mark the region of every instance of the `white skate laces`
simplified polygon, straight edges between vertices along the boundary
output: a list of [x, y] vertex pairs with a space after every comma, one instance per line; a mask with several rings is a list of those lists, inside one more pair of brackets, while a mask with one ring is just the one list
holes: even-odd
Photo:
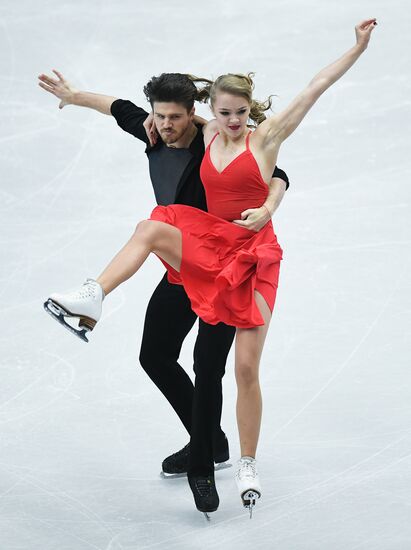
[[99, 283], [98, 283], [93, 279], [88, 278], [83, 284], [81, 288], [77, 293], [73, 293], [73, 299], [77, 298], [78, 300], [82, 300], [90, 298], [97, 300], [101, 299], [102, 302], [106, 298], [103, 290]]
[[261, 487], [255, 458], [247, 456], [243, 456], [237, 463], [237, 468], [235, 478], [238, 490], [244, 506], [250, 510], [250, 519], [252, 516], [252, 511], [257, 499], [259, 499], [261, 495]]
[[256, 460], [252, 457], [245, 456], [238, 460], [237, 466], [236, 477], [237, 483], [242, 485], [246, 483], [254, 485], [259, 485], [259, 478], [256, 466]]

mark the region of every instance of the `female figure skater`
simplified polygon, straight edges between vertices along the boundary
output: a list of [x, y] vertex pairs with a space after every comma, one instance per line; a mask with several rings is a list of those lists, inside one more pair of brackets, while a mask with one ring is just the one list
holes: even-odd
[[[256, 207], [264, 203], [281, 144], [298, 126], [319, 97], [349, 69], [366, 49], [376, 20], [371, 18], [355, 26], [356, 44], [339, 59], [319, 72], [285, 110], [266, 120], [263, 111], [269, 107], [252, 99], [253, 82], [249, 76], [228, 74], [219, 77], [208, 89], [200, 91], [200, 98], [208, 94], [215, 119], [206, 125], [204, 135], [206, 150], [200, 171], [207, 197], [208, 213], [183, 205], [159, 206], [154, 209], [150, 219], [139, 223], [132, 237], [96, 280], [87, 280], [80, 290], [69, 294], [51, 294], [45, 304], [46, 310], [65, 325], [64, 317], [78, 317], [80, 330], [69, 327], [84, 339], [87, 331], [92, 329], [100, 317], [103, 298], [138, 270], [152, 251], [162, 260], [176, 281], [180, 280], [190, 298], [193, 310], [206, 322], [215, 324], [221, 321], [236, 327], [235, 372], [238, 390], [237, 416], [241, 453], [236, 472], [236, 481], [244, 505], [251, 508], [262, 494], [255, 459], [261, 421], [262, 405], [258, 374], [260, 359], [275, 300], [282, 251], [278, 244], [270, 221], [258, 234], [231, 222], [239, 219], [239, 213], [254, 200]], [[247, 123], [250, 118], [259, 124], [254, 132], [249, 131]]]

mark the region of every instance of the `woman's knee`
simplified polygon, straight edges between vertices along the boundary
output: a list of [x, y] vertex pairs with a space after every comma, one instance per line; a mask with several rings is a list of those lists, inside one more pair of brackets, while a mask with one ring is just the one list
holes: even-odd
[[151, 220], [143, 220], [138, 223], [136, 227], [134, 232], [133, 237], [143, 241], [147, 244], [153, 246], [158, 238], [159, 229], [156, 223]]
[[145, 219], [137, 223], [134, 234], [144, 235], [148, 235], [152, 233], [152, 221], [150, 220]]
[[259, 380], [259, 365], [255, 361], [249, 360], [238, 361], [235, 367], [235, 373], [237, 384], [240, 386], [249, 386], [254, 384], [258, 384]]

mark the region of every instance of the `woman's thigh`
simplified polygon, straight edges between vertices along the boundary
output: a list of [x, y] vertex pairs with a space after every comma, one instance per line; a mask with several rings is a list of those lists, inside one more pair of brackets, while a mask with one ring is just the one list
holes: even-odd
[[238, 328], [236, 334], [235, 357], [235, 367], [237, 379], [240, 374], [255, 376], [258, 372], [260, 360], [271, 318], [271, 310], [262, 296], [258, 291], [255, 291], [255, 299], [265, 322], [264, 325], [248, 329], [242, 329]]
[[181, 230], [169, 224], [160, 221], [152, 220], [145, 220], [139, 224], [139, 230], [145, 233], [151, 244], [152, 252], [160, 257], [177, 271], [180, 271], [182, 254], [182, 235]]

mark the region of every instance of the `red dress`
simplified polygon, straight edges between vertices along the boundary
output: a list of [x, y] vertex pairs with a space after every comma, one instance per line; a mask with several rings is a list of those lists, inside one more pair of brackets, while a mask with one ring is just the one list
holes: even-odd
[[249, 147], [249, 133], [246, 139], [246, 150], [239, 155], [219, 174], [210, 158], [210, 148], [216, 134], [206, 149], [200, 170], [200, 174], [206, 193], [208, 212], [184, 205], [159, 206], [154, 209], [150, 219], [161, 221], [179, 228], [182, 233], [182, 258], [180, 272], [176, 272], [173, 268], [163, 261], [168, 270], [169, 282], [183, 285], [190, 300], [193, 311], [208, 324], [221, 322], [241, 328], [250, 328], [265, 324], [255, 300], [254, 290], [260, 291], [272, 312], [274, 305], [278, 283], [280, 262], [282, 258], [282, 250], [278, 243], [270, 220], [258, 233], [232, 223], [233, 219], [240, 219], [241, 212], [249, 208], [257, 208], [265, 202], [269, 188], [262, 178], [258, 165]]

